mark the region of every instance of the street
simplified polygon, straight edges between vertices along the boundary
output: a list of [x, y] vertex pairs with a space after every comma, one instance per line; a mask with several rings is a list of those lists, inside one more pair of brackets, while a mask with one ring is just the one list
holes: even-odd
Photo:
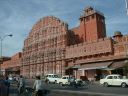
[[[47, 95], [48, 96], [67, 96], [65, 95], [70, 96], [78, 96], [80, 94], [81, 96], [85, 96], [86, 93], [86, 96], [127, 96], [128, 92], [128, 88], [114, 87], [110, 86], [112, 87], [104, 87], [100, 85], [98, 84], [100, 83], [95, 83], [89, 86], [90, 87], [80, 88], [75, 88], [67, 86], [61, 86], [58, 84], [47, 84], [47, 86], [44, 82], [44, 89], [46, 89], [50, 91]], [[10, 92], [10, 96], [17, 96], [17, 87], [13, 85], [11, 85]], [[26, 80], [26, 85], [32, 87], [34, 80]]]

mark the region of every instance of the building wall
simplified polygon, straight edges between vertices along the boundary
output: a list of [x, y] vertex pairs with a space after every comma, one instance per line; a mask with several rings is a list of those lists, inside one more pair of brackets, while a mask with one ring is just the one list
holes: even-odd
[[39, 20], [33, 27], [27, 38], [26, 38], [24, 42], [23, 53], [22, 61], [23, 67], [23, 72], [22, 74], [27, 77], [31, 77], [30, 78], [37, 76], [35, 75], [45, 75], [49, 73], [54, 73], [59, 74], [61, 75], [65, 73], [64, 71], [65, 61], [64, 62], [65, 54], [65, 48], [67, 44], [67, 37], [68, 25], [59, 19], [55, 17], [51, 16], [47, 16]]
[[[117, 68], [124, 65], [125, 61], [126, 60], [128, 60], [128, 35], [124, 35], [124, 36], [113, 38], [103, 38], [98, 40], [94, 42], [83, 43], [77, 44], [70, 46], [66, 47], [66, 59], [67, 63], [66, 61], [67, 66], [74, 67], [72, 66], [79, 66], [77, 65], [82, 66], [88, 64], [93, 64], [94, 62], [98, 62], [103, 61], [101, 62], [106, 62], [113, 61], [111, 62], [119, 61], [117, 62], [121, 61], [119, 60], [124, 61], [124, 63], [115, 66], [117, 67]], [[78, 67], [77, 76], [75, 77], [80, 78], [82, 77], [80, 76], [88, 77], [88, 79], [91, 79], [95, 77], [93, 76], [97, 73], [95, 69], [89, 70], [79, 70], [79, 67]], [[102, 74], [111, 74], [111, 72], [109, 71], [103, 71], [102, 69]], [[127, 71], [126, 73], [128, 73]]]
[[[21, 63], [21, 58], [22, 54], [23, 53], [19, 52], [17, 53], [11, 57], [11, 60], [5, 61], [4, 61], [2, 65], [2, 69], [4, 70], [4, 74], [9, 75], [9, 74], [13, 74], [14, 75], [15, 74], [20, 75], [20, 67], [22, 66]], [[18, 73], [17, 74], [17, 72], [18, 72]]]
[[68, 47], [66, 47], [66, 59], [71, 58], [75, 58], [84, 56], [85, 57], [94, 56], [100, 54], [108, 53], [109, 54], [113, 54], [113, 50], [112, 39], [110, 38], [104, 38], [100, 39], [94, 42], [88, 42], [76, 44]]
[[113, 38], [115, 43], [114, 44], [114, 55], [117, 56], [128, 55], [128, 35], [123, 35], [125, 36], [118, 37], [118, 36]]
[[[120, 32], [116, 32], [119, 33], [115, 36], [108, 38], [106, 37], [106, 33], [105, 20], [104, 16], [101, 12], [97, 11], [90, 7], [86, 8], [83, 14], [80, 18], [80, 26], [72, 29], [72, 33], [73, 31], [75, 35], [76, 33], [81, 41], [79, 44], [75, 43], [71, 44], [71, 45], [66, 47], [66, 64], [67, 68], [69, 65], [70, 67], [77, 66], [86, 65], [87, 62], [87, 64], [91, 64], [94, 62], [104, 61], [103, 62], [111, 61], [115, 62], [117, 60], [124, 59], [124, 61], [127, 60], [128, 46], [128, 36], [126, 35], [119, 35]], [[77, 70], [77, 75], [76, 77], [81, 78], [79, 77], [84, 76], [90, 78], [94, 77], [94, 76], [96, 73], [101, 74], [101, 71], [95, 69], [91, 70]], [[104, 73], [112, 73], [110, 72], [106, 72], [102, 71]], [[76, 76], [75, 72], [72, 74]], [[77, 68], [79, 69], [79, 67]]]

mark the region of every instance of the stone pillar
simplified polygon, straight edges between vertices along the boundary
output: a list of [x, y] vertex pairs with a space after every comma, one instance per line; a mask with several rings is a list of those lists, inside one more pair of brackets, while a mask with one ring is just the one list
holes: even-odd
[[61, 65], [62, 63], [62, 70], [61, 68], [62, 72], [61, 74], [62, 76], [65, 75], [65, 61], [63, 59]]
[[53, 73], [56, 74], [56, 64], [57, 63], [53, 62]]

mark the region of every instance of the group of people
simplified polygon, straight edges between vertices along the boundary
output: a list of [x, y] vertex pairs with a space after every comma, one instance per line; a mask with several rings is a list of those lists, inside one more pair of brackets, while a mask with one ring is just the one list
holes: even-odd
[[[0, 76], [0, 96], [9, 96], [10, 82], [10, 81], [6, 75], [6, 77], [2, 76]], [[33, 85], [33, 89], [35, 90], [34, 93], [35, 91], [35, 96], [43, 96], [43, 92], [42, 94], [43, 90], [42, 92], [43, 88], [43, 84], [41, 79], [40, 76], [36, 76], [36, 79]], [[24, 77], [21, 75], [18, 80], [17, 82], [18, 90], [19, 95], [23, 93], [25, 90], [25, 84], [26, 86], [25, 82], [26, 82]]]
[[[43, 88], [43, 84], [41, 79], [40, 76], [36, 76], [36, 79], [33, 85], [34, 93], [35, 91], [35, 96], [43, 96], [43, 92], [42, 94], [43, 90], [42, 92]], [[24, 92], [25, 88], [25, 78], [24, 80], [23, 76], [20, 76], [18, 83], [18, 90], [19, 94], [22, 94]]]

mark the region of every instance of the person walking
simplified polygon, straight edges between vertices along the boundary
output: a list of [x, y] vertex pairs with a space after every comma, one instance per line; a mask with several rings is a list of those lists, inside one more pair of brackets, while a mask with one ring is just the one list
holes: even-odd
[[21, 75], [18, 82], [18, 88], [19, 94], [23, 93], [23, 92], [25, 89], [25, 80], [23, 76]]
[[8, 78], [8, 75], [5, 79], [5, 81], [4, 81], [7, 88], [7, 96], [9, 96], [9, 94], [10, 82]]
[[43, 87], [42, 80], [41, 81], [40, 76], [36, 76], [36, 79], [33, 86], [33, 89], [35, 89], [35, 96], [43, 96], [43, 92], [41, 91], [43, 91]]
[[7, 86], [5, 85], [4, 78], [1, 74], [0, 76], [0, 96], [8, 96], [7, 93]]

